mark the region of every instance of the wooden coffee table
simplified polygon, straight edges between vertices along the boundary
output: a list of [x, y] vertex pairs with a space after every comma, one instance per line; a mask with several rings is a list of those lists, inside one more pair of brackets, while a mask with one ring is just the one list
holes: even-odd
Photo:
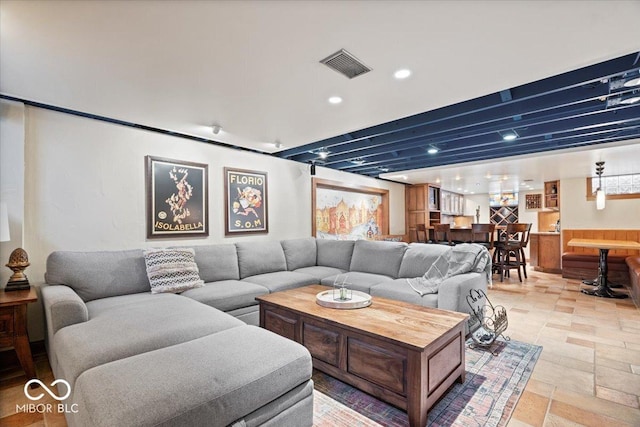
[[305, 345], [312, 355], [314, 368], [324, 372], [406, 411], [411, 426], [426, 426], [427, 412], [455, 381], [465, 382], [465, 323], [469, 316], [462, 313], [423, 307], [385, 298], [373, 297], [370, 307], [350, 310], [327, 308], [316, 304], [316, 294], [331, 289], [317, 284], [258, 297], [260, 308], [260, 326]]

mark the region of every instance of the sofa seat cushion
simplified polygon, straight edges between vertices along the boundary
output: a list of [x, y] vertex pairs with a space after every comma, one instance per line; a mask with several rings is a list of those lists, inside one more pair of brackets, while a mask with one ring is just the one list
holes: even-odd
[[315, 266], [317, 258], [317, 250], [316, 239], [312, 237], [307, 238], [282, 240], [281, 243], [285, 256], [287, 264], [287, 270], [292, 271], [305, 267]]
[[382, 283], [371, 287], [370, 294], [374, 296], [382, 297], [401, 301], [427, 307], [438, 308], [438, 294], [428, 294], [421, 296], [410, 287], [405, 277]]
[[346, 273], [348, 271], [341, 269], [332, 267], [322, 266], [314, 266], [312, 267], [307, 267], [296, 269], [295, 272], [297, 272], [309, 275], [313, 277], [317, 280], [316, 283], [320, 283], [323, 278], [330, 276], [335, 276], [342, 273]]
[[228, 426], [272, 402], [282, 400], [278, 413], [310, 395], [313, 389], [311, 385], [312, 364], [309, 352], [300, 344], [255, 326], [242, 326], [183, 343], [108, 363], [85, 372], [78, 378], [71, 399], [81, 409], [75, 416], [74, 425], [109, 426], [180, 426], [187, 425]]
[[134, 304], [126, 304], [106, 310], [85, 322], [63, 328], [54, 335], [53, 340], [59, 368], [56, 377], [65, 379], [72, 385], [82, 372], [103, 364], [153, 350], [181, 343], [224, 330], [244, 325], [243, 322], [223, 312], [185, 297], [173, 294], [155, 294], [152, 299], [140, 299]]
[[365, 240], [358, 240], [355, 243], [349, 270], [353, 271], [383, 275], [394, 278], [398, 277], [398, 272], [406, 249], [408, 245], [403, 242], [369, 241]]
[[335, 281], [338, 284], [342, 283], [346, 279], [347, 287], [350, 289], [369, 293], [372, 286], [385, 282], [393, 281], [393, 278], [387, 276], [376, 274], [360, 272], [349, 272], [341, 274], [327, 277], [321, 280], [321, 285], [333, 286]]
[[104, 315], [108, 315], [113, 310], [117, 310], [130, 305], [144, 305], [147, 301], [156, 301], [158, 296], [147, 292], [148, 293], [131, 294], [98, 299], [87, 302], [86, 305], [89, 315], [89, 319]]
[[[597, 269], [599, 261], [599, 255], [595, 254], [587, 254], [572, 252], [565, 252], [562, 256], [563, 265], [566, 263], [570, 265], [593, 266]], [[613, 255], [609, 254], [607, 258], [609, 269], [620, 269], [621, 266], [624, 266], [627, 255]]]
[[245, 281], [235, 280], [224, 280], [210, 283], [206, 283], [204, 287], [185, 291], [181, 295], [195, 300], [223, 311], [228, 311], [250, 306], [257, 305], [256, 297], [263, 295], [268, 294], [269, 290], [263, 286]]
[[263, 274], [247, 277], [241, 280], [260, 285], [266, 288], [271, 292], [275, 292], [319, 283], [313, 276], [297, 272], [285, 271], [276, 272]]

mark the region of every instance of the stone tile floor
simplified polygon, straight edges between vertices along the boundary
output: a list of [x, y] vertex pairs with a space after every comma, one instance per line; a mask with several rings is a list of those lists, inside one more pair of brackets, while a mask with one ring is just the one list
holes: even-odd
[[[487, 294], [494, 305], [502, 305], [507, 309], [509, 324], [506, 334], [513, 339], [543, 346], [542, 354], [509, 422], [509, 427], [532, 426], [640, 426], [640, 311], [630, 299], [614, 300], [592, 297], [579, 292], [581, 285], [578, 280], [562, 279], [560, 275], [529, 272], [529, 278], [520, 283], [515, 275], [501, 283], [497, 280]], [[16, 404], [24, 403], [23, 389], [25, 378], [20, 368], [6, 369], [0, 368], [0, 426], [67, 426], [64, 417], [58, 413], [30, 414], [16, 413]], [[37, 354], [35, 358], [39, 377], [46, 383], [51, 383], [53, 377], [45, 354]], [[56, 403], [48, 395], [45, 403]]]

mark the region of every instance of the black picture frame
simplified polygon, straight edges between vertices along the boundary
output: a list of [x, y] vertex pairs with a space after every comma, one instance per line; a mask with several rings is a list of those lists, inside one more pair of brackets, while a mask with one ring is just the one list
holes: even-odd
[[268, 172], [230, 168], [224, 167], [225, 225], [225, 235], [228, 236], [249, 233], [268, 233]]
[[181, 237], [205, 237], [209, 235], [208, 203], [208, 165], [186, 161], [158, 157], [147, 155], [145, 159], [146, 197], [147, 201], [147, 239], [155, 239]]

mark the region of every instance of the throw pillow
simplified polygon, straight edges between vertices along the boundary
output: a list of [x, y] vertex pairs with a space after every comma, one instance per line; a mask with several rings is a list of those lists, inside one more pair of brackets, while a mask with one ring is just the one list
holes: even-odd
[[196, 288], [204, 286], [204, 281], [200, 278], [198, 268], [195, 262], [195, 257], [194, 250], [190, 248], [175, 248], [171, 249], [149, 249], [144, 252], [147, 273], [151, 287], [151, 293], [162, 293], [166, 292], [175, 293], [179, 293], [189, 289]]

